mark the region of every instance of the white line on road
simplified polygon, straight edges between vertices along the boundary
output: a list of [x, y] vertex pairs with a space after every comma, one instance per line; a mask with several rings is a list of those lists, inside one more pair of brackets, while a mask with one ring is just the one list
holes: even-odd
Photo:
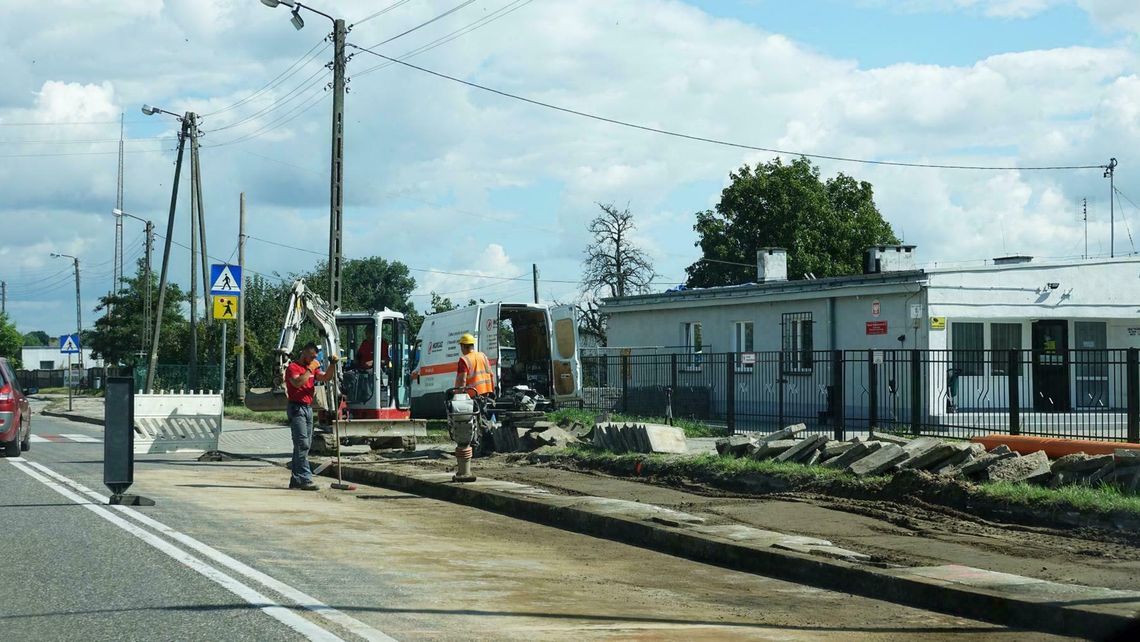
[[[117, 505], [112, 507], [124, 515], [141, 523], [200, 553], [221, 565], [276, 592], [321, 617], [340, 626], [370, 642], [397, 642], [393, 638], [291, 586], [249, 566], [196, 539], [126, 506]], [[106, 502], [109, 498], [38, 463], [24, 460], [29, 465], [91, 498]]]
[[79, 434], [61, 434], [60, 436], [70, 439], [72, 441], [82, 443], [102, 443], [102, 440], [85, 435]]
[[[218, 584], [275, 619], [309, 639], [324, 642], [342, 641], [339, 637], [279, 604], [245, 584], [151, 533], [121, 518], [103, 506], [93, 504], [70, 489], [37, 472], [47, 468], [21, 458], [8, 458], [9, 462], [15, 467], [66, 498], [88, 509], [100, 517], [137, 537], [144, 542]], [[52, 477], [63, 477], [53, 474]]]
[[30, 443], [50, 443], [50, 440], [44, 438], [34, 434], [29, 437]]

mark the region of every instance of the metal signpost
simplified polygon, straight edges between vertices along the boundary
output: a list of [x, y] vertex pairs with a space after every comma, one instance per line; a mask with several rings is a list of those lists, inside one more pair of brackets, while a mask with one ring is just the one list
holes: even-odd
[[[223, 321], [237, 319], [242, 283], [242, 271], [240, 266], [236, 266], [224, 264], [213, 264], [211, 268], [210, 292], [213, 297], [213, 319]], [[224, 400], [226, 379], [227, 344], [228, 324], [221, 323], [221, 336], [220, 391]]]
[[59, 336], [60, 352], [68, 355], [67, 383], [68, 393], [69, 412], [73, 411], [73, 393], [72, 389], [73, 379], [71, 356], [73, 354], [79, 354], [81, 350], [79, 336], [78, 334], [72, 334]]

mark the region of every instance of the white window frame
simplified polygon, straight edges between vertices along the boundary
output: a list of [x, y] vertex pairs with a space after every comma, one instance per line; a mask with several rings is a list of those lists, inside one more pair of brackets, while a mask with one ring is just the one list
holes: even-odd
[[701, 330], [701, 322], [697, 321], [688, 321], [681, 324], [682, 338], [682, 344], [685, 348], [685, 354], [688, 355], [688, 368], [699, 370], [702, 362], [703, 340], [703, 334]]
[[742, 363], [742, 353], [755, 353], [755, 323], [752, 321], [735, 321], [733, 324], [733, 351], [735, 355], [735, 366], [737, 371], [750, 372], [753, 370], [753, 364], [746, 364]]
[[[790, 332], [786, 327], [782, 327], [781, 347], [785, 355], [785, 361], [783, 367], [784, 374], [810, 374], [814, 367], [814, 325], [811, 311], [810, 312], [784, 313], [781, 324], [791, 324]], [[811, 347], [804, 349], [805, 328]], [[807, 366], [805, 366], [805, 353]]]

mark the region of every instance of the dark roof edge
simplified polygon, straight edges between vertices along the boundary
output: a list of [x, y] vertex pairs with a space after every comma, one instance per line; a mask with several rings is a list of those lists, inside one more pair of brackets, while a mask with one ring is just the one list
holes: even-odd
[[764, 283], [755, 283], [727, 286], [719, 286], [671, 292], [663, 292], [622, 297], [602, 298], [603, 305], [622, 305], [661, 299], [680, 300], [711, 294], [730, 294], [779, 292], [793, 290], [807, 291], [828, 289], [861, 284], [890, 283], [902, 283], [915, 281], [928, 276], [924, 270], [909, 270], [882, 273], [794, 280]]

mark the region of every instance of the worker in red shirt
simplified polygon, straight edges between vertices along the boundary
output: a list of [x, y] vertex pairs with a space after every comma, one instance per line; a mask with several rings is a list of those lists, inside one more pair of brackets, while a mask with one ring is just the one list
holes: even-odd
[[[335, 370], [331, 369], [327, 372], [322, 371], [316, 357], [318, 349], [315, 343], [310, 342], [303, 347], [297, 360], [290, 363], [285, 372], [285, 386], [288, 399], [287, 412], [293, 445], [289, 488], [313, 491], [320, 489], [313, 481], [308, 459], [313, 433], [313, 416], [311, 407], [315, 388], [315, 382], [326, 382], [332, 379]], [[337, 355], [329, 355], [330, 360], [334, 365], [338, 359]]]
[[[355, 352], [354, 367], [358, 370], [372, 369], [376, 357], [374, 339], [374, 330], [372, 326], [368, 326], [365, 331], [365, 338]], [[389, 348], [387, 339], [381, 338], [381, 366], [387, 368], [389, 359], [388, 352]]]

